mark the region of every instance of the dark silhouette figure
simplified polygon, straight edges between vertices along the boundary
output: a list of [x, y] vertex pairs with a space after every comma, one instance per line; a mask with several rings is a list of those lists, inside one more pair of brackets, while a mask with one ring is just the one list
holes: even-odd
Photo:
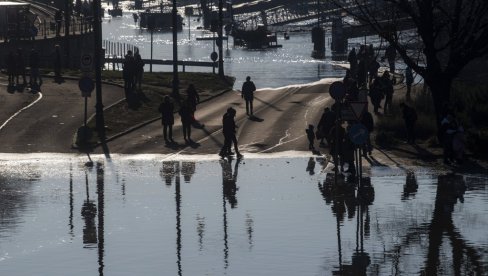
[[375, 114], [379, 114], [379, 108], [381, 108], [381, 102], [384, 97], [383, 89], [381, 87], [381, 79], [382, 78], [379, 77], [375, 78], [371, 86], [370, 85], [369, 93], [370, 99], [373, 106], [374, 112]]
[[[29, 56], [30, 75], [30, 79], [29, 81], [31, 88], [31, 89], [36, 90], [41, 86], [42, 82], [42, 80], [39, 71], [39, 56], [38, 52], [34, 49], [32, 49]], [[39, 79], [39, 84], [38, 82]]]
[[305, 130], [309, 144], [309, 150], [314, 150], [314, 143], [315, 137], [314, 126], [310, 124], [306, 130], [305, 128]]
[[385, 96], [384, 109], [383, 107], [384, 114], [391, 113], [391, 108], [394, 90], [393, 87], [393, 83], [391, 79], [390, 80], [390, 75], [388, 71], [385, 71], [381, 77], [380, 80], [380, 86], [382, 91]]
[[124, 88], [126, 99], [130, 104], [134, 87], [134, 78], [136, 66], [135, 65], [135, 59], [134, 59], [132, 51], [129, 50], [125, 56], [125, 58], [123, 62], [123, 70]]
[[227, 112], [223, 116], [222, 123], [223, 121], [223, 126], [224, 144], [219, 154], [222, 156], [232, 155], [231, 149], [231, 145], [233, 142], [235, 152], [238, 157], [242, 157], [238, 149], [238, 144], [236, 136], [236, 129], [237, 127], [235, 123], [234, 118], [236, 114], [236, 110], [231, 107], [227, 109]]
[[327, 143], [330, 147], [330, 141], [328, 135], [335, 122], [336, 116], [336, 114], [328, 107], [326, 107], [317, 126], [317, 139], [320, 139], [320, 144], [321, 146], [325, 146], [324, 141], [325, 138], [327, 142]]
[[25, 69], [26, 71], [24, 57], [21, 48], [18, 48], [17, 51], [15, 58], [16, 78], [16, 84], [19, 85], [19, 76], [21, 76], [23, 80], [23, 85], [26, 85], [27, 83], [26, 78], [26, 74]]
[[192, 118], [192, 121], [194, 122], [196, 121], [195, 116], [196, 107], [200, 102], [200, 98], [196, 89], [194, 85], [192, 84], [190, 84], [187, 89], [186, 91], [187, 95], [187, 99], [188, 105], [189, 106]]
[[406, 177], [406, 182], [404, 186], [402, 195], [401, 199], [403, 200], [407, 200], [415, 195], [418, 189], [418, 185], [415, 174], [413, 171], [408, 171]]
[[355, 48], [352, 48], [348, 55], [348, 61], [350, 66], [350, 70], [352, 77], [356, 78], [357, 74], [358, 60]]
[[405, 72], [405, 80], [407, 92], [406, 93], [406, 100], [409, 101], [411, 100], [411, 88], [414, 81], [413, 72], [411, 67], [407, 66]]
[[172, 130], [174, 123], [174, 106], [172, 102], [171, 101], [169, 96], [165, 96], [162, 103], [160, 104], [159, 109], [158, 109], [161, 114], [161, 120], [163, 128], [163, 135], [166, 143], [173, 142]]
[[394, 73], [395, 71], [395, 67], [396, 51], [395, 47], [391, 44], [386, 48], [385, 53], [385, 58], [387, 59], [389, 66], [390, 72]]
[[232, 208], [237, 208], [237, 201], [236, 192], [239, 190], [236, 184], [238, 173], [238, 167], [241, 159], [237, 159], [234, 166], [234, 171], [232, 168], [232, 158], [226, 158], [219, 160], [222, 167], [223, 191], [224, 196], [227, 200]]
[[453, 139], [455, 135], [458, 130], [458, 125], [456, 120], [453, 114], [447, 113], [441, 122], [441, 126], [439, 130], [442, 136], [443, 154], [444, 163], [448, 164], [454, 160]]
[[61, 54], [60, 47], [59, 45], [55, 45], [54, 58], [54, 65], [55, 81], [60, 82], [61, 80]]
[[141, 89], [142, 82], [144, 70], [144, 62], [141, 57], [140, 53], [137, 50], [134, 55], [135, 71], [134, 87], [137, 87], [140, 91]]
[[246, 104], [246, 114], [249, 115], [253, 115], [253, 105], [254, 93], [256, 89], [255, 84], [251, 81], [251, 77], [247, 76], [245, 81], [242, 86], [242, 98], [245, 100]]
[[374, 130], [374, 120], [372, 115], [367, 109], [363, 114], [361, 119], [361, 123], [365, 126], [368, 131], [368, 134], [367, 139], [363, 146], [363, 156], [367, 157], [365, 156], [368, 152], [370, 156], [372, 153], [373, 148], [371, 142], [371, 134]]
[[16, 66], [15, 56], [13, 52], [11, 51], [10, 51], [6, 59], [7, 71], [8, 76], [9, 86], [13, 86], [15, 84]]
[[191, 139], [191, 125], [193, 121], [191, 109], [190, 108], [188, 102], [182, 102], [179, 111], [179, 113], [181, 120], [183, 131], [183, 135], [185, 142], [189, 143], [193, 142]]
[[306, 171], [309, 172], [309, 175], [314, 175], [315, 173], [314, 171], [316, 163], [313, 157], [310, 157], [308, 162], [307, 164]]
[[378, 75], [378, 71], [380, 67], [380, 65], [378, 61], [373, 57], [373, 58], [369, 64], [368, 68], [369, 80], [369, 85], [371, 85], [373, 81]]
[[402, 110], [403, 117], [405, 124], [406, 127], [407, 143], [414, 144], [415, 142], [415, 126], [417, 119], [417, 114], [414, 108], [409, 106], [404, 103], [400, 103], [400, 107]]
[[181, 164], [181, 174], [183, 175], [184, 181], [184, 182], [189, 183], [190, 183], [192, 177], [195, 172], [196, 166], [195, 167], [195, 162], [185, 161], [184, 160]]
[[58, 37], [60, 36], [61, 26], [63, 16], [62, 11], [58, 9], [55, 13], [56, 30], [56, 37]]

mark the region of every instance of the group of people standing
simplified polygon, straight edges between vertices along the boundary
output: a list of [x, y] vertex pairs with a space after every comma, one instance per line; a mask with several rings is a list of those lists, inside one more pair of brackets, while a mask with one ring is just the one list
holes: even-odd
[[[8, 76], [8, 83], [9, 87], [18, 86], [27, 86], [26, 71], [26, 64], [22, 48], [18, 48], [15, 53], [12, 51], [10, 51], [6, 59], [7, 72]], [[42, 79], [39, 72], [40, 58], [39, 54], [36, 49], [32, 48], [29, 53], [28, 59], [27, 59], [30, 70], [30, 74], [29, 83], [31, 89], [36, 90], [40, 87], [42, 83]]]
[[130, 102], [136, 89], [141, 89], [143, 75], [144, 69], [144, 63], [138, 51], [134, 53], [130, 50], [128, 50], [123, 62], [123, 71], [122, 71], [124, 82], [124, 88], [126, 99]]

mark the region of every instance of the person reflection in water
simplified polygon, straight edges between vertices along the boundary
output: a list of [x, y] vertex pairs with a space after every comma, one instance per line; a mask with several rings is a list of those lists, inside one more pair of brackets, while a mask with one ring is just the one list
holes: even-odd
[[226, 158], [219, 160], [222, 167], [223, 191], [225, 197], [231, 206], [231, 208], [237, 208], [237, 202], [236, 193], [238, 189], [236, 185], [237, 178], [238, 174], [238, 167], [241, 159], [237, 159], [237, 160], [234, 166], [234, 171], [232, 171], [232, 158]]
[[163, 161], [162, 167], [160, 171], [160, 174], [163, 179], [165, 182], [166, 186], [171, 186], [173, 178], [175, 177], [176, 169], [178, 161]]
[[313, 157], [310, 157], [307, 165], [306, 171], [309, 172], [310, 175], [314, 175], [315, 173], [314, 171], [316, 163]]
[[182, 162], [182, 165], [181, 172], [183, 176], [185, 182], [188, 183], [191, 181], [191, 178], [195, 172], [195, 162]]
[[414, 197], [415, 193], [416, 194], [418, 187], [418, 186], [415, 174], [413, 171], [408, 171], [407, 174], [406, 179], [406, 183], [405, 183], [402, 195], [402, 200], [408, 200], [410, 197]]

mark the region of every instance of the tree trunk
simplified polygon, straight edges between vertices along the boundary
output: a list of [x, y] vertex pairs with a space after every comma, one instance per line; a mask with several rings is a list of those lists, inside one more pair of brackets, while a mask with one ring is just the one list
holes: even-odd
[[428, 79], [426, 82], [429, 87], [430, 88], [434, 105], [437, 125], [438, 129], [440, 127], [440, 123], [443, 118], [445, 110], [446, 104], [448, 104], [450, 100], [450, 93], [452, 82], [452, 78], [447, 77], [443, 76], [441, 77], [432, 78], [429, 82]]

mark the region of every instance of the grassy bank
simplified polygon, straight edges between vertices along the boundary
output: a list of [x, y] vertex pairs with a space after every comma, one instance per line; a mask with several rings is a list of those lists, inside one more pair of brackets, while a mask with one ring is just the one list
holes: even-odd
[[[141, 90], [137, 91], [136, 103], [129, 107], [128, 103], [124, 100], [111, 106], [106, 108], [104, 112], [106, 137], [109, 138], [138, 126], [147, 122], [160, 118], [160, 114], [158, 108], [164, 96], [172, 94], [172, 73], [154, 72], [152, 73], [144, 73], [143, 83]], [[189, 84], [194, 84], [202, 102], [232, 89], [235, 78], [227, 77], [224, 79], [219, 78], [218, 75], [210, 73], [179, 73], [181, 101], [186, 95], [185, 91]], [[120, 85], [123, 85], [122, 73], [117, 71], [104, 71], [102, 77], [103, 81]], [[91, 117], [88, 123], [92, 133], [95, 133], [95, 118]], [[99, 142], [97, 136], [93, 135], [87, 144], [95, 144]], [[175, 110], [178, 110], [179, 102], [174, 99]], [[70, 71], [65, 74], [74, 75]], [[78, 137], [76, 143], [81, 144]]]

